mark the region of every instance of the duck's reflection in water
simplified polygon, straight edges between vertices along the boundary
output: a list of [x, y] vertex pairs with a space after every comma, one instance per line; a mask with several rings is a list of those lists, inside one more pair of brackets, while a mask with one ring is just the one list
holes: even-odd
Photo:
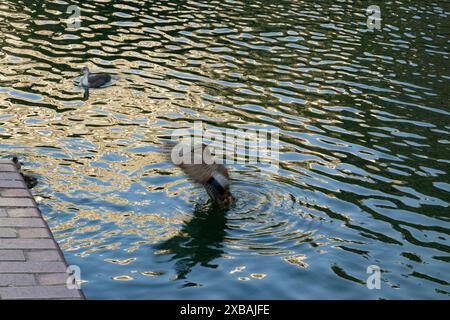
[[226, 210], [208, 202], [207, 204], [200, 205], [196, 205], [192, 219], [183, 227], [179, 234], [156, 246], [156, 250], [161, 250], [168, 251], [168, 254], [172, 254], [171, 260], [175, 261], [175, 270], [177, 274], [177, 279], [185, 279], [194, 267], [198, 264], [204, 267], [215, 268], [218, 266], [210, 262], [219, 257], [224, 253], [223, 248], [223, 243], [226, 232]]
[[83, 101], [87, 101], [89, 98], [89, 89], [87, 88], [84, 89], [83, 97]]

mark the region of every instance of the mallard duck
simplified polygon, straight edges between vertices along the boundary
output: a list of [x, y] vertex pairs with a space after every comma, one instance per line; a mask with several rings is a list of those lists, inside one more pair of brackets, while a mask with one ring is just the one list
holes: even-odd
[[21, 170], [22, 166], [17, 157], [13, 157], [12, 160], [18, 171], [21, 175], [23, 178], [25, 183], [29, 189], [33, 188], [37, 183], [37, 178], [36, 178], [32, 176], [23, 174]]
[[[221, 205], [229, 205], [235, 200], [230, 191], [231, 180], [227, 169], [224, 165], [218, 164], [211, 154], [208, 147], [203, 144], [198, 144], [193, 146], [179, 143], [181, 144], [169, 144], [170, 156], [172, 163], [181, 168], [186, 175], [193, 181], [202, 185], [206, 190], [212, 200]], [[184, 152], [190, 152], [190, 158], [188, 154]]]
[[81, 85], [85, 88], [97, 88], [101, 87], [111, 81], [111, 75], [107, 74], [95, 73], [90, 73], [89, 69], [87, 67], [83, 67], [82, 69], [83, 75], [80, 81]]

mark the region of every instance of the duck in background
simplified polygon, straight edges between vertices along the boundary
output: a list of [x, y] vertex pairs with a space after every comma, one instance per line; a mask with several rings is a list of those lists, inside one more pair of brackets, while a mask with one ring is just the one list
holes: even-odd
[[[212, 200], [222, 206], [227, 206], [233, 203], [235, 199], [230, 191], [231, 180], [227, 168], [223, 165], [218, 163], [212, 156], [210, 152], [209, 147], [203, 144], [197, 144], [193, 145], [181, 143], [177, 144], [172, 142], [166, 144], [166, 149], [170, 156], [171, 162], [178, 167], [193, 181], [203, 186]], [[187, 151], [191, 154], [186, 154]]]
[[83, 75], [81, 78], [80, 82], [82, 86], [86, 89], [91, 88], [98, 88], [103, 86], [110, 82], [112, 78], [111, 75], [107, 74], [99, 73], [90, 73], [90, 72], [89, 68], [83, 66], [82, 71]]
[[17, 157], [13, 157], [12, 160], [18, 171], [24, 179], [25, 183], [29, 189], [30, 189], [37, 185], [37, 178], [36, 178], [32, 176], [23, 174], [21, 168], [22, 168], [22, 164], [19, 161]]

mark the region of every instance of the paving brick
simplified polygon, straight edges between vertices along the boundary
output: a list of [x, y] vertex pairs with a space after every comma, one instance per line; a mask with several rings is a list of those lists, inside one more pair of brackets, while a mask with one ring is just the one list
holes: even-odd
[[46, 226], [43, 220], [39, 218], [0, 218], [0, 227], [46, 227]]
[[[0, 198], [0, 208], [1, 206], [6, 207], [34, 207], [35, 205], [34, 201], [32, 199], [26, 198], [20, 197], [22, 198]], [[1, 184], [1, 180], [0, 182]]]
[[0, 288], [0, 299], [48, 299], [71, 298], [80, 298], [81, 296], [78, 290], [70, 290], [65, 286], [32, 286], [28, 287], [6, 287]]
[[0, 249], [56, 249], [56, 247], [55, 242], [51, 239], [0, 239]]
[[13, 287], [20, 286], [34, 286], [36, 283], [34, 276], [31, 274], [0, 274], [0, 288], [2, 287], [15, 286]]
[[25, 189], [27, 188], [24, 182], [23, 181], [9, 180], [0, 180], [0, 188], [21, 188]]
[[17, 230], [19, 238], [51, 238], [51, 235], [47, 228], [18, 228]]
[[58, 251], [59, 250], [42, 250], [36, 251], [38, 250], [35, 250], [27, 252], [26, 253], [27, 260], [32, 261], [62, 261], [62, 258]]
[[1, 228], [0, 226], [0, 238], [16, 238], [18, 234], [16, 230], [17, 229], [11, 228]]
[[41, 274], [37, 275], [38, 283], [41, 285], [65, 285], [68, 278], [68, 274], [66, 273], [50, 273], [48, 274]]
[[23, 251], [21, 250], [0, 250], [0, 261], [25, 261], [25, 256]]
[[16, 169], [11, 160], [0, 159], [0, 299], [70, 299], [83, 300], [84, 296], [80, 290], [69, 290], [65, 284], [68, 276], [65, 272], [67, 265], [42, 216], [31, 193], [27, 188], [20, 173]]
[[9, 217], [41, 217], [39, 210], [35, 208], [11, 208], [6, 210]]
[[61, 272], [65, 272], [66, 268], [65, 263], [61, 262], [27, 262], [29, 261], [21, 262], [0, 262], [0, 273], [42, 273]]
[[27, 188], [26, 184], [22, 181], [16, 180], [0, 180], [0, 188], [20, 188], [27, 189]]
[[0, 172], [14, 172], [16, 171], [16, 167], [14, 165], [10, 164], [0, 163]]
[[0, 196], [3, 197], [32, 197], [28, 189], [0, 189]]
[[0, 172], [0, 180], [20, 180], [20, 182], [23, 178], [22, 177], [19, 173], [15, 172]]

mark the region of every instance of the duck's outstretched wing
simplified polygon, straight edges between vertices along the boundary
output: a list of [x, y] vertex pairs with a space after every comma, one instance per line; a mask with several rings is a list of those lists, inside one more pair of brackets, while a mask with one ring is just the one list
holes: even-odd
[[229, 175], [226, 167], [220, 164], [181, 164], [178, 165], [189, 178], [194, 181], [203, 185], [207, 184], [213, 176], [217, 176], [218, 172], [224, 179], [220, 182], [225, 189], [229, 184]]
[[223, 164], [218, 164], [211, 154], [208, 147], [205, 145], [199, 144], [192, 146], [180, 143], [180, 144], [171, 142], [166, 144], [165, 149], [170, 152], [165, 152], [170, 156], [170, 160], [177, 166], [182, 169], [185, 174], [192, 180], [203, 185], [207, 184], [213, 176], [221, 175], [224, 181], [221, 181], [223, 187], [227, 187], [230, 179], [227, 168]]

